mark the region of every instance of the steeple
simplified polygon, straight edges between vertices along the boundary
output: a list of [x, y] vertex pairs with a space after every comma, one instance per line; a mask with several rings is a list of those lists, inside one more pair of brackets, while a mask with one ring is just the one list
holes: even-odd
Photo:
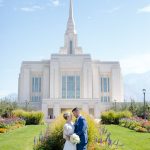
[[67, 28], [65, 33], [64, 46], [65, 47], [61, 47], [60, 50], [60, 54], [72, 55], [81, 54], [82, 54], [82, 50], [81, 47], [78, 47], [78, 43], [77, 34], [75, 28], [75, 23], [73, 15], [73, 0], [70, 0], [69, 16], [67, 24]]
[[76, 33], [75, 29], [75, 25], [73, 13], [73, 0], [70, 0], [70, 5], [69, 12], [69, 16], [68, 20], [66, 33]]

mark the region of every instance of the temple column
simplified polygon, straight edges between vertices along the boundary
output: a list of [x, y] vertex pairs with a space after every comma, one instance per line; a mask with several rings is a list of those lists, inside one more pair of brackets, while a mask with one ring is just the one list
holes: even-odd
[[94, 117], [98, 119], [99, 117], [100, 119], [100, 108], [98, 103], [95, 103], [94, 110]]
[[48, 117], [48, 104], [44, 103], [42, 103], [42, 111], [44, 114], [44, 118], [47, 119]]
[[49, 83], [50, 83], [49, 78], [49, 68], [47, 67], [44, 68], [43, 79], [43, 97], [44, 99], [48, 99], [50, 96]]
[[58, 104], [54, 104], [53, 110], [54, 112], [54, 116], [55, 118], [59, 116], [61, 112], [60, 105]]

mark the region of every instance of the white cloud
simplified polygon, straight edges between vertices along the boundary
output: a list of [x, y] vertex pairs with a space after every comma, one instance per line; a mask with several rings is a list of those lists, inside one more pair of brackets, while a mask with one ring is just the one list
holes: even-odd
[[92, 17], [90, 16], [88, 16], [88, 20], [92, 20]]
[[122, 60], [120, 60], [121, 65], [123, 72], [123, 74], [138, 73], [143, 73], [149, 71], [150, 71], [150, 53], [147, 54], [137, 55], [132, 56], [128, 58], [126, 58]]
[[38, 5], [34, 5], [29, 7], [24, 7], [20, 8], [21, 11], [30, 12], [34, 12], [35, 11], [44, 9], [44, 8]]
[[50, 0], [50, 3], [54, 6], [56, 7], [60, 5], [60, 0]]
[[120, 10], [121, 7], [115, 7], [111, 9], [105, 11], [105, 13], [111, 14]]
[[137, 13], [150, 13], [150, 4], [142, 8], [138, 9]]

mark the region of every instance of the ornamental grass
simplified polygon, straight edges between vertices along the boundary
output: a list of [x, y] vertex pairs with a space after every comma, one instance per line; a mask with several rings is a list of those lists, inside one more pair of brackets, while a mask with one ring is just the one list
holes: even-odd
[[43, 123], [44, 114], [42, 112], [36, 111], [27, 112], [23, 110], [14, 110], [12, 113], [14, 114], [12, 115], [20, 118], [22, 118], [26, 121], [26, 125], [38, 125]]

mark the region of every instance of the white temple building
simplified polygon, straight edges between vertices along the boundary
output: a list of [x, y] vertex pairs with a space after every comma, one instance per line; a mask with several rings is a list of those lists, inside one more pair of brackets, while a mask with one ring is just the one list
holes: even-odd
[[96, 118], [99, 118], [101, 112], [109, 108], [114, 101], [120, 102], [124, 102], [123, 93], [123, 82], [121, 72], [120, 63], [112, 61], [100, 61], [92, 60], [91, 55], [83, 53], [82, 48], [78, 46], [78, 39], [75, 27], [75, 24], [73, 16], [73, 4], [72, 0], [70, 0], [70, 4], [69, 17], [67, 24], [67, 28], [65, 34], [64, 43], [64, 47], [61, 47], [58, 54], [52, 54], [50, 60], [36, 61], [26, 61], [22, 62], [21, 68], [19, 76], [18, 94], [19, 102], [22, 103], [28, 101], [34, 105], [39, 105], [39, 109], [43, 111], [46, 118], [53, 116], [57, 117], [60, 113], [67, 109], [71, 109], [75, 107], [78, 107], [84, 111], [92, 115]]

